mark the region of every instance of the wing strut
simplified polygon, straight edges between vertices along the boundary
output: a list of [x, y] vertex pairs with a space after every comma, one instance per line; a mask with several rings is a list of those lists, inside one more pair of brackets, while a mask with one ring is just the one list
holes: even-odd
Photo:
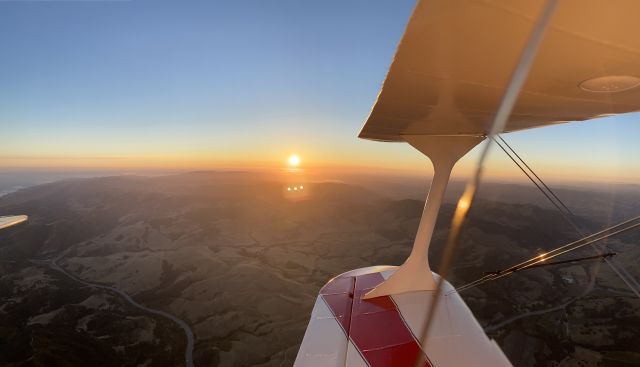
[[415, 148], [430, 158], [433, 164], [434, 174], [429, 192], [423, 211], [418, 230], [410, 256], [390, 278], [366, 294], [364, 299], [385, 296], [414, 291], [435, 290], [436, 286], [429, 264], [428, 254], [430, 243], [439, 211], [449, 180], [452, 169], [458, 160], [485, 138], [481, 136], [404, 136], [405, 140]]
[[[557, 0], [547, 0], [528, 37], [516, 66], [509, 80], [487, 135], [490, 139], [503, 132], [513, 108], [535, 58], [538, 49], [541, 43], [548, 25], [555, 11], [557, 4]], [[448, 239], [439, 266], [440, 278], [435, 289], [433, 301], [428, 311], [426, 320], [419, 340], [426, 346], [430, 328], [434, 319], [445, 279], [452, 265], [459, 242], [461, 231], [467, 217], [468, 211], [474, 200], [482, 175], [485, 161], [491, 146], [491, 141], [488, 141], [481, 153], [473, 175], [458, 202], [454, 215]], [[422, 356], [418, 355], [416, 359], [416, 367], [422, 363]]]

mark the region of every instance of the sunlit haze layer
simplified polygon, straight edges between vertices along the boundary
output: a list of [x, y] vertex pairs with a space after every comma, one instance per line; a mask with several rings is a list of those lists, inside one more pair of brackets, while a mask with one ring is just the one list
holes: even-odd
[[[406, 172], [423, 175], [432, 172], [430, 162], [406, 144], [386, 144], [357, 139], [357, 135], [374, 102], [414, 3], [407, 0], [390, 2], [328, 1], [311, 3], [250, 1], [246, 2], [105, 1], [93, 2], [0, 2], [0, 46], [11, 51], [0, 57], [0, 124], [0, 167], [4, 173], [20, 170], [82, 172], [183, 171], [221, 169], [254, 169], [275, 171], [287, 165], [287, 159], [295, 151], [305, 169]], [[634, 114], [580, 123], [574, 123], [509, 134], [504, 137], [547, 181], [636, 182], [640, 177], [639, 116]], [[487, 165], [489, 177], [516, 180], [521, 175], [504, 155], [494, 152]], [[453, 176], [466, 176], [477, 161], [476, 150], [461, 161]]]

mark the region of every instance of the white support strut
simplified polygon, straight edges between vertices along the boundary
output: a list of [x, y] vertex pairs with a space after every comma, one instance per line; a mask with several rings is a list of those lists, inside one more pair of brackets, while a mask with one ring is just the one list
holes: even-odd
[[429, 263], [428, 252], [439, 211], [449, 180], [452, 169], [458, 160], [483, 140], [484, 136], [438, 136], [418, 135], [416, 136], [404, 136], [405, 140], [415, 148], [430, 158], [433, 165], [434, 173], [433, 178], [416, 235], [411, 253], [403, 265], [387, 280], [366, 294], [364, 299], [416, 291], [434, 290], [436, 286]]

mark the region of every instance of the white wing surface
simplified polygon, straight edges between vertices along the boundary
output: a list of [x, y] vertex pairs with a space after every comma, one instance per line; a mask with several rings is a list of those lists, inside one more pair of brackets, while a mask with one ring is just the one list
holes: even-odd
[[[359, 136], [368, 139], [387, 141], [404, 141], [403, 135], [483, 135], [497, 107], [511, 73], [545, 1], [541, 0], [514, 1], [510, 0], [419, 0], [412, 15], [377, 100]], [[640, 110], [640, 88], [631, 88], [640, 83], [640, 21], [640, 0], [561, 0], [554, 14], [505, 132]]]
[[25, 215], [19, 215], [15, 216], [0, 216], [0, 230], [25, 222], [29, 218]]

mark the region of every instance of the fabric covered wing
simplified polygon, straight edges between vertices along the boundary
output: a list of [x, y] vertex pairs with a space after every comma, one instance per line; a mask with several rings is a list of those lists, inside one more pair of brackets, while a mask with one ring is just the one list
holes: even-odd
[[[305, 335], [294, 365], [298, 367], [318, 367], [322, 366], [341, 367], [416, 367], [417, 356], [421, 354], [425, 360], [421, 367], [494, 366], [511, 366], [497, 345], [485, 335], [482, 329], [457, 293], [443, 296], [443, 301], [439, 304], [434, 325], [427, 339], [426, 345], [421, 345], [416, 336], [420, 335], [433, 295], [432, 291], [411, 292], [397, 295], [363, 299], [364, 294], [390, 276], [398, 268], [385, 266], [353, 270], [332, 279], [322, 288], [318, 297]], [[453, 289], [447, 281], [444, 292], [450, 293]]]
[[16, 216], [0, 216], [0, 230], [6, 228], [19, 224], [26, 221], [29, 218], [25, 215], [20, 215]]
[[[419, 0], [406, 29], [378, 98], [359, 136], [368, 139], [388, 141], [403, 141], [402, 135], [484, 135], [537, 16], [544, 5], [544, 0], [513, 1], [509, 0]], [[508, 124], [506, 132], [570, 121], [585, 120], [609, 114], [625, 113], [640, 110], [640, 87], [612, 93], [586, 91], [579, 86], [583, 81], [604, 76], [623, 76], [640, 77], [640, 25], [636, 18], [640, 11], [640, 0], [561, 0], [558, 6]]]

